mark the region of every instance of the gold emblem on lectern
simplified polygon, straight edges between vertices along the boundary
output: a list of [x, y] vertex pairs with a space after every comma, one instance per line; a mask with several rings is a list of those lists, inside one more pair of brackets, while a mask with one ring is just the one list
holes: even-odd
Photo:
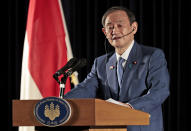
[[60, 108], [58, 104], [55, 106], [54, 105], [52, 101], [49, 107], [48, 105], [45, 106], [44, 115], [50, 119], [52, 121], [57, 117], [61, 116], [60, 115]]
[[46, 97], [39, 101], [35, 106], [34, 111], [34, 115], [37, 120], [42, 124], [46, 126], [53, 127], [61, 125], [65, 123], [70, 119], [72, 111], [69, 103], [65, 100], [60, 98], [54, 97]]

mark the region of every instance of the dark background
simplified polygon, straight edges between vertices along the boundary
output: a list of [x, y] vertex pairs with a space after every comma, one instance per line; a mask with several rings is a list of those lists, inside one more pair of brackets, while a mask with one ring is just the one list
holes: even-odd
[[[168, 63], [168, 67], [171, 79], [170, 90], [171, 94], [170, 95], [163, 105], [164, 123], [165, 131], [185, 131], [189, 130], [189, 99], [191, 88], [191, 82], [189, 82], [191, 73], [191, 29], [191, 5], [188, 0], [111, 0], [63, 0], [62, 2], [67, 23], [72, 48], [74, 57], [81, 58], [87, 58], [89, 63], [88, 66], [79, 71], [79, 80], [82, 81], [90, 70], [92, 64], [95, 57], [97, 57], [105, 53], [104, 44], [105, 38], [101, 30], [101, 18], [106, 9], [112, 6], [121, 5], [130, 9], [135, 13], [139, 27], [138, 31], [135, 38], [139, 43], [160, 48], [165, 52], [166, 58]], [[11, 117], [11, 103], [12, 99], [19, 99], [20, 91], [21, 66], [22, 62], [22, 56], [26, 25], [29, 0], [8, 0], [8, 45], [4, 44], [8, 49], [6, 56], [9, 57], [5, 60], [8, 64], [8, 72], [4, 76], [6, 77], [5, 86], [8, 90], [8, 130], [17, 131], [16, 127], [12, 128]]]

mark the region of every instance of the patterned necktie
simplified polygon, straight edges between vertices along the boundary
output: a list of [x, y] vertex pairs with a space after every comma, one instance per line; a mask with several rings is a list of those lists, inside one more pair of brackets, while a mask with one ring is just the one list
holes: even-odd
[[119, 60], [117, 64], [117, 72], [118, 82], [121, 89], [122, 78], [123, 74], [123, 68], [122, 63], [126, 60], [121, 57], [119, 57]]

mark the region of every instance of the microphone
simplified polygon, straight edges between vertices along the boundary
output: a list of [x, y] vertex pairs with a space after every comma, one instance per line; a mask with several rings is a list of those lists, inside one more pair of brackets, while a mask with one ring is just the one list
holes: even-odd
[[67, 72], [64, 72], [64, 76], [61, 78], [61, 82], [65, 84], [68, 77], [69, 76], [71, 76], [73, 72], [77, 71], [78, 70], [86, 65], [87, 65], [87, 60], [85, 59], [80, 59], [73, 67], [67, 70]]
[[65, 71], [72, 67], [77, 63], [78, 59], [77, 58], [73, 58], [71, 59], [67, 62], [65, 66], [64, 66], [56, 72], [53, 76], [54, 78], [59, 76], [64, 73], [65, 73]]
[[[122, 36], [118, 37], [119, 39], [129, 35], [135, 30], [133, 27], [132, 31]], [[113, 38], [106, 38], [109, 39], [113, 40]]]
[[[67, 64], [62, 68], [56, 72], [53, 76], [55, 79], [60, 85], [60, 90], [59, 97], [62, 98], [63, 98], [64, 89], [65, 87], [66, 81], [68, 77], [68, 76], [72, 75], [73, 72], [80, 69], [81, 68], [87, 64], [87, 60], [86, 59], [82, 59], [78, 60], [75, 58], [71, 58], [73, 59], [69, 60]], [[60, 75], [63, 74], [63, 78], [62, 76], [61, 81], [59, 81], [58, 76]]]
[[120, 38], [130, 35], [134, 30], [134, 29], [133, 27], [132, 31], [120, 37]]
[[87, 60], [83, 58], [84, 59], [80, 59], [72, 68], [68, 69], [68, 70], [65, 75], [66, 75], [67, 78], [68, 76], [72, 75], [72, 73], [87, 65]]

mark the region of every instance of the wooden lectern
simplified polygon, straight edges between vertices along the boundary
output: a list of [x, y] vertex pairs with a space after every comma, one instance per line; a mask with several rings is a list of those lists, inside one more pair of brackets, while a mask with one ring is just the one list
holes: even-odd
[[[149, 119], [150, 115], [147, 113], [122, 106], [108, 102], [98, 99], [66, 99], [69, 103], [71, 105], [72, 111], [72, 115], [70, 120], [66, 123], [60, 126], [65, 127], [86, 127], [90, 128], [86, 130], [93, 131], [126, 131], [126, 127], [129, 125], [149, 125]], [[13, 122], [13, 126], [42, 126], [43, 129], [43, 125], [37, 121], [33, 113], [34, 108], [36, 104], [39, 100], [13, 100], [13, 114], [12, 118]], [[56, 127], [50, 127], [49, 128], [53, 129]], [[45, 125], [44, 128], [46, 128]]]

